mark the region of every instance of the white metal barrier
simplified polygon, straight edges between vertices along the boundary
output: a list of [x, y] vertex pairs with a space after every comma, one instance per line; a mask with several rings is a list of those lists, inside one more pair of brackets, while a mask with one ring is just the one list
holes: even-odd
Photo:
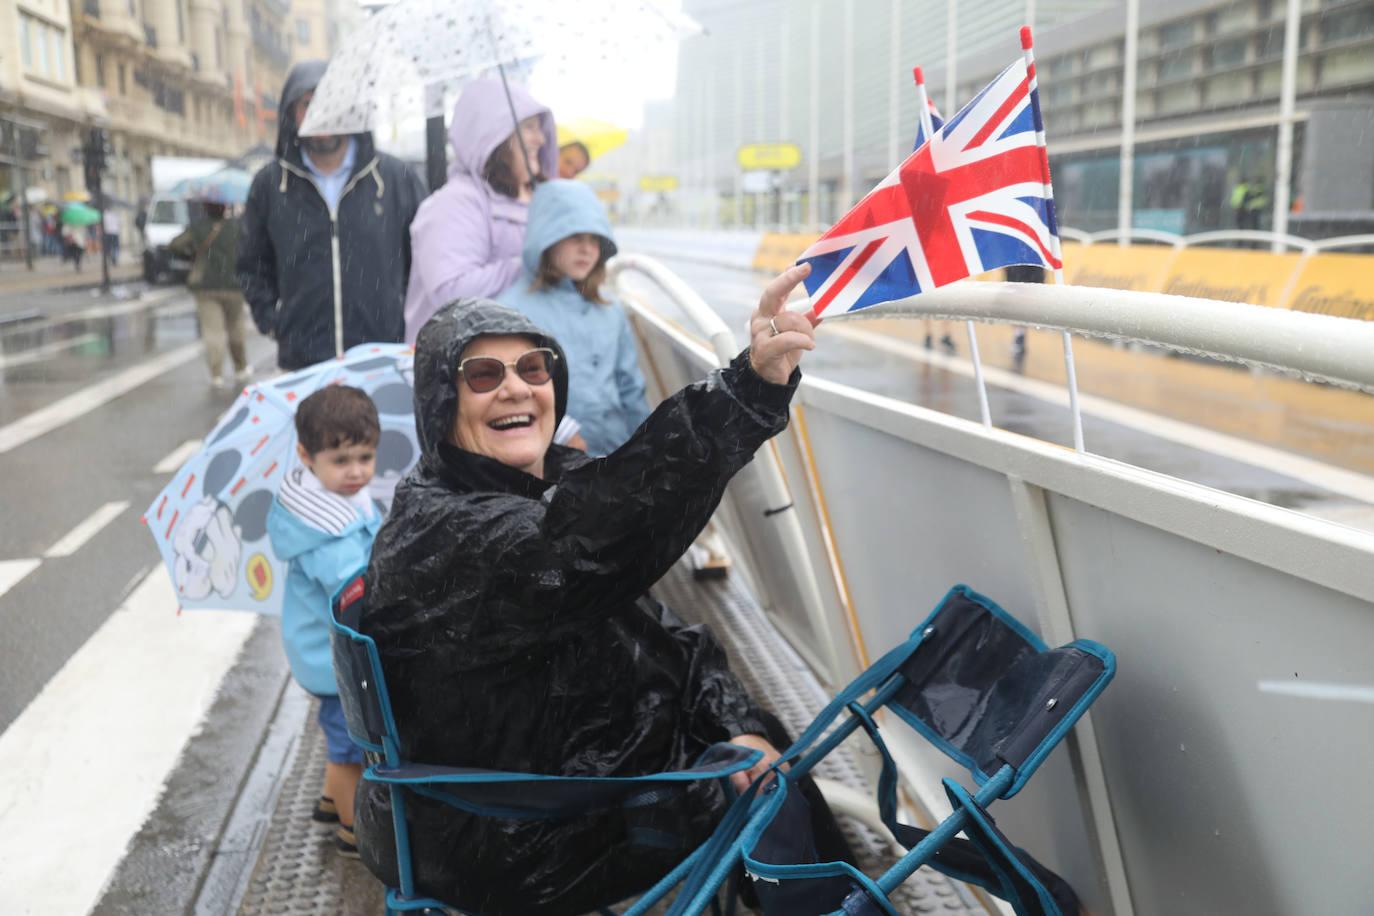
[[[1374, 746], [1374, 535], [809, 376], [794, 399], [793, 422], [731, 490], [724, 525], [749, 548], [745, 566], [784, 634], [831, 686], [905, 636], [954, 581], [967, 582], [1037, 627], [1051, 645], [1080, 636], [1101, 640], [1121, 657], [1118, 680], [1024, 792], [998, 811], [1007, 833], [1071, 880], [1092, 913], [1365, 913], [1374, 895], [1368, 836], [1374, 789], [1366, 774]], [[1132, 339], [1261, 364], [1374, 391], [1374, 327], [1364, 323], [1226, 303], [1108, 290], [969, 283], [895, 303], [885, 313], [1024, 323]], [[695, 296], [650, 259], [626, 257], [614, 264], [613, 280], [629, 272], [648, 276], [704, 327], [685, 329], [620, 288], [643, 344], [646, 370], [662, 393], [696, 378], [733, 350], [728, 331]], [[957, 774], [950, 762], [898, 726], [888, 736], [910, 789], [937, 816], [947, 810], [937, 777]], [[777, 492], [777, 472], [793, 509], [768, 516]]]
[[1244, 242], [1253, 242], [1278, 249], [1289, 248], [1307, 254], [1356, 247], [1374, 247], [1374, 234], [1361, 234], [1320, 239], [1314, 239], [1264, 230], [1219, 230], [1186, 235], [1144, 228], [1134, 228], [1126, 231], [1111, 229], [1091, 233], [1070, 227], [1060, 227], [1060, 236], [1083, 245], [1118, 242], [1124, 237], [1127, 243], [1138, 240], [1168, 245], [1175, 248]]

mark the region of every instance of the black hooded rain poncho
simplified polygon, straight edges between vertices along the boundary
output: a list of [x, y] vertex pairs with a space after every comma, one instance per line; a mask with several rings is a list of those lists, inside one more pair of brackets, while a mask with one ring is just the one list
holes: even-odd
[[[728, 482], [762, 444], [785, 427], [799, 370], [785, 387], [761, 380], [742, 353], [732, 364], [665, 400], [622, 447], [601, 460], [555, 445], [547, 452], [544, 480], [448, 442], [457, 407], [456, 370], [465, 347], [480, 334], [516, 334], [562, 351], [524, 316], [484, 300], [461, 300], [440, 311], [419, 334], [415, 359], [416, 418], [424, 457], [401, 485], [372, 553], [362, 631], [376, 640], [395, 713], [403, 758], [416, 762], [562, 775], [632, 776], [688, 767], [711, 744], [766, 730], [761, 714], [728, 667], [723, 651], [705, 627], [684, 625], [645, 592], [679, 559], [710, 518]], [[416, 887], [446, 902], [490, 916], [583, 913], [646, 889], [710, 834], [726, 803], [718, 783], [697, 783], [629, 817], [622, 808], [562, 821], [522, 821], [475, 817], [424, 797], [408, 797]], [[396, 886], [388, 791], [364, 782], [356, 826], [364, 861], [376, 874]], [[567, 369], [560, 357], [554, 381], [558, 416], [567, 404]], [[673, 848], [639, 842], [645, 836], [673, 836]]]

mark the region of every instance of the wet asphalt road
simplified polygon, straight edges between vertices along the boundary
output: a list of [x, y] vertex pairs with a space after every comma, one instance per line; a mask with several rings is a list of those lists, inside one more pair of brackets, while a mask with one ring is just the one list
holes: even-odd
[[[58, 669], [110, 615], [159, 558], [139, 518], [170, 475], [153, 469], [167, 454], [206, 431], [234, 397], [233, 391], [212, 392], [196, 344], [196, 325], [190, 297], [182, 290], [153, 290], [157, 304], [146, 308], [133, 299], [102, 300], [84, 292], [0, 298], [0, 320], [20, 310], [41, 312], [41, 318], [0, 324], [0, 503], [5, 523], [0, 524], [0, 564], [36, 560], [39, 564], [0, 595], [0, 618], [6, 635], [0, 642], [0, 731], [4, 730]], [[72, 419], [28, 441], [14, 445], [16, 422], [47, 416], [64, 407]], [[114, 513], [68, 556], [44, 556], [107, 505]], [[82, 407], [156, 361], [167, 368], [122, 396], [83, 411]], [[271, 363], [270, 344], [253, 333], [249, 356], [260, 365]], [[92, 313], [71, 321], [75, 313]]]

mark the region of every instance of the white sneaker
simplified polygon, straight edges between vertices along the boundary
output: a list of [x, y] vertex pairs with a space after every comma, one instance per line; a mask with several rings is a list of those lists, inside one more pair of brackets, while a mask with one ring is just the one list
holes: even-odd
[[245, 385], [251, 382], [253, 378], [253, 371], [251, 366], [243, 369], [237, 372], [234, 377], [236, 383], [240, 385]]
[[219, 377], [213, 377], [210, 381], [210, 388], [214, 391], [221, 391], [225, 389], [226, 385], [225, 381]]

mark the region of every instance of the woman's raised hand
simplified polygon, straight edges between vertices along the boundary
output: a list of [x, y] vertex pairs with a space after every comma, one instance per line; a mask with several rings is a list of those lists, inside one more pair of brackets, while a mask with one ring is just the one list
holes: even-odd
[[810, 272], [810, 264], [793, 266], [770, 282], [761, 296], [759, 304], [750, 319], [750, 362], [754, 372], [767, 381], [777, 384], [786, 384], [800, 361], [803, 351], [815, 349], [814, 326], [806, 315], [785, 310], [784, 306], [790, 293]]

